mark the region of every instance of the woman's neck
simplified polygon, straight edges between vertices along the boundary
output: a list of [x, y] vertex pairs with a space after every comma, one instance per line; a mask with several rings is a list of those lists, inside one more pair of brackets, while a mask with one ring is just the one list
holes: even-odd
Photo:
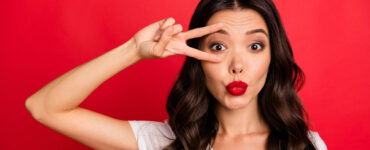
[[265, 122], [258, 110], [258, 107], [257, 98], [251, 100], [249, 104], [242, 108], [236, 109], [229, 109], [217, 103], [215, 107], [215, 114], [219, 122], [219, 128], [217, 132], [218, 135], [227, 136], [233, 137], [243, 135], [248, 135], [258, 133], [268, 133], [269, 131], [268, 125]]

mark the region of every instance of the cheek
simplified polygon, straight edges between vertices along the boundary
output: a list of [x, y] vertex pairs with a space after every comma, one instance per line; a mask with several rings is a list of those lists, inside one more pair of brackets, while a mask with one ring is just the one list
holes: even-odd
[[207, 87], [211, 93], [215, 96], [217, 96], [213, 94], [222, 93], [220, 90], [222, 90], [224, 82], [223, 80], [226, 79], [225, 76], [227, 74], [224, 74], [225, 72], [224, 68], [222, 64], [215, 64], [204, 62], [206, 63], [202, 63], [202, 67], [205, 75], [205, 79]]
[[254, 65], [251, 65], [250, 75], [252, 76], [252, 81], [253, 83], [256, 87], [257, 93], [261, 90], [265, 83], [268, 72], [268, 70], [270, 62], [270, 56], [269, 54], [265, 54], [267, 55], [259, 59], [253, 60], [255, 61], [250, 63]]
[[209, 64], [202, 64], [203, 70], [205, 75], [206, 81], [211, 82], [209, 81], [217, 80], [221, 78], [220, 75], [221, 77], [220, 71], [217, 70], [221, 69], [217, 66], [219, 65]]

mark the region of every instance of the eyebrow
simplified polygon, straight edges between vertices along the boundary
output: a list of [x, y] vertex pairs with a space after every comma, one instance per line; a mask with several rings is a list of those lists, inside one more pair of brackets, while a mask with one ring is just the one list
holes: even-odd
[[[266, 37], [270, 37], [269, 36], [265, 30], [263, 29], [252, 29], [254, 30], [247, 31], [246, 34], [247, 35], [258, 33], [262, 33], [266, 35]], [[227, 35], [231, 35], [226, 31], [221, 29], [222, 30], [219, 30], [215, 32], [204, 36], [205, 38], [213, 34], [218, 33]]]

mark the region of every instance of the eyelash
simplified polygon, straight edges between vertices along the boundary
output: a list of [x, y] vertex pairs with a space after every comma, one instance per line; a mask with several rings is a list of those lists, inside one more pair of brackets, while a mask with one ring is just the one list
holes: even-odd
[[[217, 41], [213, 42], [212, 41], [209, 45], [209, 49], [213, 50], [214, 51], [224, 51], [222, 50], [217, 50], [213, 49], [214, 46], [218, 44], [224, 46], [225, 48], [224, 44], [221, 43], [223, 42]], [[260, 45], [260, 48], [257, 50], [252, 50], [254, 51], [258, 51], [264, 49], [265, 46], [263, 42], [254, 42], [256, 43], [252, 43], [248, 48], [249, 48], [254, 45], [256, 44]]]

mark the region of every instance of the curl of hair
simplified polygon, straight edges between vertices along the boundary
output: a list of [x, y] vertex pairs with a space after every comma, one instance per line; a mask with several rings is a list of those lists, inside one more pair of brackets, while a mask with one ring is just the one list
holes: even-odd
[[[314, 150], [315, 148], [308, 136], [308, 117], [307, 113], [302, 105], [297, 93], [304, 84], [305, 77], [303, 72], [295, 62], [293, 58], [293, 53], [278, 12], [274, 4], [271, 0], [202, 0], [198, 5], [193, 15], [189, 26], [189, 30], [196, 28], [205, 26], [210, 17], [215, 13], [222, 10], [252, 9], [261, 14], [265, 21], [269, 31], [269, 36], [271, 51], [271, 60], [266, 81], [264, 86], [258, 95], [258, 106], [263, 118], [269, 127], [270, 131], [267, 141], [266, 150]], [[218, 130], [219, 124], [213, 110], [216, 100], [208, 90], [205, 84], [205, 76], [200, 61], [191, 57], [187, 57], [178, 77], [168, 97], [166, 107], [169, 117], [169, 124], [176, 137], [173, 142], [163, 149], [170, 150], [177, 150], [181, 149], [190, 150], [205, 150], [215, 137]], [[202, 37], [188, 40], [187, 44], [194, 48], [199, 48]]]

